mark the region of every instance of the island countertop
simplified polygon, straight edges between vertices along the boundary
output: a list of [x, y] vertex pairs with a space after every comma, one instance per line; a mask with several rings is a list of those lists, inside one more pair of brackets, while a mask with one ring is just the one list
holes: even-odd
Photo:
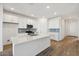
[[50, 35], [42, 34], [34, 36], [32, 36], [25, 34], [19, 34], [15, 37], [11, 37], [12, 43], [14, 45], [24, 43], [24, 42], [28, 42], [42, 38], [49, 37], [50, 37]]

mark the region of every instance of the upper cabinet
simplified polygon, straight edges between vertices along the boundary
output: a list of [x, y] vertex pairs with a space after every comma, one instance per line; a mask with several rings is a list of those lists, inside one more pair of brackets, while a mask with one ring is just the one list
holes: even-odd
[[6, 23], [11, 23], [18, 24], [18, 28], [26, 28], [27, 24], [29, 24], [33, 25], [34, 28], [37, 28], [37, 20], [35, 19], [30, 18], [32, 17], [28, 17], [21, 15], [17, 14], [19, 15], [12, 13], [8, 12], [4, 12], [4, 17], [3, 22]]
[[20, 17], [22, 16], [18, 17], [19, 21], [18, 19], [19, 25], [18, 24], [19, 28], [26, 28], [27, 20], [27, 18], [25, 17]]
[[37, 28], [37, 21], [38, 20], [27, 17], [24, 17], [23, 16], [19, 17], [19, 21], [18, 19], [19, 24], [19, 28], [26, 28], [27, 26], [27, 24], [33, 25], [33, 28]]
[[3, 22], [15, 23], [18, 23], [18, 17], [14, 15], [8, 13], [4, 13], [4, 17]]

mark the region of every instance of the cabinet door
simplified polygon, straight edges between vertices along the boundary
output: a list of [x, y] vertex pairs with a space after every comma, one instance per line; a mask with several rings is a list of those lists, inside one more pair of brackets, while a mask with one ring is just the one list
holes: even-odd
[[18, 23], [18, 17], [12, 14], [4, 13], [4, 18], [3, 22], [7, 22]]
[[27, 18], [21, 17], [20, 16], [18, 21], [19, 23], [19, 28], [26, 28], [27, 22]]

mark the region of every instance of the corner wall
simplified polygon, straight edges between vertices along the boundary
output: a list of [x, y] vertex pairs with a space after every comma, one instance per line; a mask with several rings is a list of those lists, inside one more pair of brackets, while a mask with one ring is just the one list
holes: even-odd
[[3, 47], [2, 40], [2, 27], [3, 15], [3, 8], [1, 3], [0, 6], [0, 51], [3, 51]]

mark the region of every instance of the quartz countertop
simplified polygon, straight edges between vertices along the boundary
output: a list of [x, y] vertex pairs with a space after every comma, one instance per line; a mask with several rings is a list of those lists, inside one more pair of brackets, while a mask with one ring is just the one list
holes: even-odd
[[14, 45], [26, 42], [28, 42], [42, 38], [47, 37], [51, 36], [50, 35], [42, 34], [34, 36], [32, 36], [25, 34], [19, 34], [15, 37], [11, 37], [12, 42]]

